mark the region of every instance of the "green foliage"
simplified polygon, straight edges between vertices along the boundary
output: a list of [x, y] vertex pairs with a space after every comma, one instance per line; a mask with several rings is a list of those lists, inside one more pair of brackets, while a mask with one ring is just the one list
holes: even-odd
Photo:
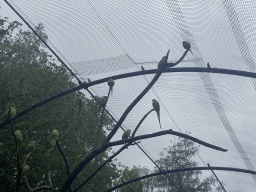
[[[23, 140], [19, 152], [20, 159], [22, 165], [27, 153], [32, 150], [32, 154], [28, 158], [26, 162], [29, 166], [29, 170], [26, 175], [29, 183], [32, 188], [44, 185], [48, 185], [46, 176], [47, 172], [46, 155], [46, 151], [53, 147], [49, 141], [49, 136], [54, 130], [58, 130], [59, 135], [56, 139], [61, 137], [72, 126], [67, 136], [59, 142], [67, 157], [72, 171], [75, 166], [82, 158], [90, 153], [95, 145], [97, 139], [103, 141], [106, 136], [106, 131], [113, 127], [113, 122], [104, 112], [101, 130], [96, 130], [100, 117], [100, 110], [97, 103], [93, 100], [87, 98], [80, 92], [75, 92], [55, 100], [40, 107], [13, 121], [13, 126], [15, 130], [20, 130]], [[67, 70], [58, 63], [44, 48], [44, 46], [38, 38], [31, 31], [23, 31], [19, 22], [9, 22], [7, 18], [2, 19], [0, 16], [0, 85], [1, 89], [0, 96], [0, 114], [2, 114], [11, 107], [15, 107], [18, 113], [56, 94], [76, 86]], [[15, 191], [15, 187], [17, 178], [17, 168], [15, 144], [12, 131], [10, 125], [8, 125], [0, 131], [0, 174], [1, 180], [0, 191]], [[118, 178], [118, 172], [114, 163], [109, 163], [89, 184], [83, 191], [103, 191], [112, 186], [113, 179]], [[58, 191], [67, 178], [65, 166], [63, 159], [55, 145], [50, 154], [51, 175], [54, 191]], [[78, 176], [73, 186], [75, 186], [89, 175], [101, 163], [109, 156], [107, 151], [97, 156], [97, 160], [91, 162]], [[44, 27], [40, 23], [35, 29], [46, 42], [47, 36], [44, 32]], [[20, 191], [26, 190], [22, 180]], [[71, 123], [78, 109], [77, 115], [72, 125]], [[32, 141], [34, 146], [30, 146]]]
[[[120, 175], [120, 179], [118, 181], [119, 184], [123, 183], [122, 182], [122, 178], [125, 181], [127, 181], [138, 178], [139, 176], [140, 178], [140, 170], [136, 167], [134, 165], [132, 169], [129, 169], [129, 167], [125, 167], [121, 172]], [[136, 191], [142, 191], [143, 188], [142, 183], [141, 181], [139, 181], [135, 182], [130, 184], [129, 183], [130, 187], [128, 185], [124, 186], [120, 189], [116, 190], [118, 191], [123, 192], [128, 192], [132, 191], [133, 188]], [[131, 186], [132, 188], [132, 189], [130, 188]]]
[[[146, 192], [154, 192], [156, 184], [155, 177], [148, 177], [148, 178], [141, 180], [142, 186], [143, 186], [143, 190], [141, 191]], [[140, 167], [136, 168], [138, 169], [140, 173], [140, 177], [143, 176], [151, 174], [150, 170], [146, 167]]]
[[[194, 161], [193, 158], [199, 151], [199, 146], [196, 146], [194, 142], [183, 138], [179, 138], [179, 141], [173, 145], [165, 149], [161, 154], [161, 159], [157, 160], [157, 164], [165, 170], [169, 170], [181, 168], [192, 167], [196, 167], [198, 163]], [[215, 183], [213, 176], [207, 178], [201, 181], [200, 179], [201, 171], [186, 171], [177, 173], [167, 174], [173, 183], [178, 187], [180, 191], [189, 191], [191, 192], [195, 191], [206, 192], [212, 191], [212, 187]], [[177, 191], [174, 187], [167, 179], [167, 178], [162, 175], [155, 178], [155, 186], [161, 191]], [[155, 170], [158, 171], [158, 169]]]

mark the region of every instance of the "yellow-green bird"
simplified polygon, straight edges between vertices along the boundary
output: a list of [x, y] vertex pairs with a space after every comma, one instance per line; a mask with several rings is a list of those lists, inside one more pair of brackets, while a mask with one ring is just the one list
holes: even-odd
[[167, 63], [166, 58], [166, 56], [163, 56], [161, 60], [159, 61], [158, 65], [158, 69], [160, 69], [163, 65]]
[[55, 145], [55, 141], [58, 139], [59, 135], [59, 134], [58, 130], [54, 129], [56, 130], [53, 130], [51, 134], [49, 135], [49, 139], [51, 139], [51, 145], [54, 146]]
[[107, 96], [104, 96], [100, 98], [99, 103], [99, 108], [102, 108], [100, 107], [105, 108], [106, 106]]
[[27, 146], [25, 150], [26, 152], [27, 153], [28, 153], [35, 149], [35, 143], [32, 141], [30, 141], [30, 142]]
[[22, 142], [23, 140], [22, 135], [20, 130], [15, 130], [14, 133], [17, 140], [17, 141]]
[[182, 43], [184, 48], [188, 50], [190, 50], [191, 46], [189, 42], [185, 41], [182, 42], [184, 43]]
[[123, 133], [122, 137], [122, 141], [124, 139], [127, 139], [130, 135], [131, 131], [132, 130], [128, 129]]
[[108, 85], [110, 88], [111, 94], [113, 94], [113, 87], [115, 83], [115, 82], [111, 77], [108, 81]]
[[20, 130], [16, 130], [15, 129], [14, 134], [16, 138], [18, 147], [20, 147], [23, 140], [22, 135]]
[[159, 103], [156, 99], [152, 99], [152, 105], [157, 114], [159, 120], [160, 128], [162, 129], [160, 121], [160, 107]]
[[26, 164], [23, 168], [22, 172], [23, 174], [27, 174], [29, 170], [29, 166], [27, 165]]
[[[2, 116], [0, 122], [4, 122], [8, 120], [9, 120], [8, 113], [9, 113], [9, 109], [7, 109]], [[15, 107], [11, 107], [10, 112], [10, 118], [13, 118], [16, 114], [16, 108]]]

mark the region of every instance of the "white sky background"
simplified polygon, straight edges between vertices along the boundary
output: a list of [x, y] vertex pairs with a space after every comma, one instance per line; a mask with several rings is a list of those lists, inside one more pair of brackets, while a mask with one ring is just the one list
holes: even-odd
[[[184, 51], [182, 44], [184, 34], [178, 26], [172, 14], [165, 1], [119, 1], [115, 0], [89, 1], [35, 1], [10, 1], [33, 26], [40, 22], [44, 25], [50, 44], [71, 67], [84, 79], [89, 78], [95, 80], [113, 75], [140, 70], [141, 65], [136, 63], [142, 63], [145, 69], [155, 69], [159, 60], [170, 49], [169, 61], [176, 61]], [[213, 166], [222, 166], [242, 168], [246, 169], [245, 163], [241, 158], [222, 123], [198, 73], [165, 73], [139, 103], [134, 108], [125, 121], [123, 127], [133, 130], [141, 118], [152, 108], [151, 102], [154, 97], [160, 101], [162, 126], [165, 130], [170, 128], [176, 131], [191, 132], [192, 136], [229, 150], [225, 153], [217, 151], [200, 146], [200, 156], [204, 162], [199, 160], [199, 166], [204, 166], [206, 162]], [[188, 54], [184, 60], [188, 61], [180, 63], [177, 67], [193, 67], [197, 65], [190, 61], [201, 56], [205, 65], [209, 61], [212, 67], [251, 71], [243, 58], [223, 5], [221, 1], [213, 1], [195, 0], [191, 1], [181, 0], [178, 3], [194, 40], [191, 47], [198, 47], [199, 52], [195, 50], [194, 55]], [[252, 79], [243, 77], [217, 74], [209, 74], [230, 124], [253, 165], [256, 169], [255, 158], [255, 107], [255, 92]], [[114, 89], [114, 94], [109, 98], [108, 108], [117, 119], [121, 117], [122, 113], [154, 76], [148, 75], [117, 80]], [[253, 60], [255, 60], [256, 2], [252, 1], [235, 1], [234, 6], [248, 47]], [[255, 191], [256, 184], [250, 175], [241, 173], [218, 171], [217, 174], [220, 180], [225, 182], [227, 191]], [[132, 146], [117, 157], [119, 161], [128, 166], [137, 165], [153, 167], [152, 163], [136, 146]], [[163, 136], [142, 141], [141, 144], [154, 159], [158, 158], [161, 151], [175, 138], [171, 136]], [[156, 114], [152, 113], [144, 122], [138, 131], [137, 135], [152, 133], [160, 130]], [[0, 14], [16, 21], [17, 17], [2, 0]], [[107, 95], [108, 87], [106, 83], [92, 87], [92, 91], [100, 96]], [[121, 138], [122, 132], [121, 129], [112, 140], [117, 140]]]

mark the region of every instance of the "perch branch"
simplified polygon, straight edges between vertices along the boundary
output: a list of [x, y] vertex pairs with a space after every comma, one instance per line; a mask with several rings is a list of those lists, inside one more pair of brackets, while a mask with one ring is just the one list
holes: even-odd
[[191, 136], [181, 133], [173, 131], [170, 129], [171, 130], [167, 130], [156, 132], [157, 133], [143, 135], [129, 138], [128, 139], [120, 140], [112, 142], [106, 143], [103, 145], [107, 145], [105, 146], [110, 147], [122, 144], [129, 142], [133, 142], [135, 141], [149, 138], [156, 137], [163, 135], [169, 134], [174, 135], [188, 139], [193, 141], [204, 146], [217, 150], [225, 152], [228, 150], [220, 147], [213, 145], [203, 141]]
[[155, 110], [153, 109], [152, 109], [147, 113], [146, 113], [142, 119], [140, 121], [133, 132], [131, 137], [134, 137], [135, 134], [142, 123], [149, 114], [153, 111]]
[[177, 169], [165, 171], [154, 173], [137, 178], [129, 181], [124, 182], [124, 183], [114, 187], [106, 191], [106, 192], [110, 192], [123, 186], [140, 180], [155, 176], [162, 175], [160, 174], [174, 173], [186, 171], [204, 170], [219, 170], [230, 171], [246, 173], [256, 175], [256, 171], [254, 171], [243, 169], [236, 168], [224, 167], [194, 167], [190, 168], [187, 168]]
[[80, 189], [94, 177], [103, 167], [115, 157], [125, 149], [128, 148], [129, 145], [131, 145], [131, 143], [127, 143], [123, 146], [116, 152], [111, 156], [102, 164], [84, 181], [77, 187], [71, 192], [76, 192]]

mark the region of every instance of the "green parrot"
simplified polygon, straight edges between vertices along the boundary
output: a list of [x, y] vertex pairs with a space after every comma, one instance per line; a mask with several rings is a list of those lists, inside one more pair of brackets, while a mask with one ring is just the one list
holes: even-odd
[[29, 166], [27, 165], [26, 164], [23, 168], [22, 173], [25, 174], [29, 171]]
[[30, 141], [30, 142], [27, 146], [25, 150], [27, 154], [28, 153], [31, 152], [34, 148], [35, 150], [35, 143], [32, 141]]
[[110, 88], [111, 94], [113, 94], [113, 87], [115, 83], [115, 82], [111, 77], [108, 81], [108, 85]]
[[21, 143], [23, 140], [22, 135], [20, 130], [15, 130], [14, 133], [17, 140], [17, 141]]
[[160, 107], [159, 103], [156, 99], [152, 99], [152, 105], [157, 114], [159, 120], [160, 128], [162, 129], [160, 121]]
[[53, 130], [49, 137], [50, 140], [51, 138], [51, 143], [53, 147], [55, 144], [54, 140], [55, 142], [57, 140], [59, 136], [59, 132], [55, 129], [56, 130]]
[[184, 43], [182, 43], [184, 48], [187, 50], [190, 50], [191, 46], [189, 42], [185, 41], [182, 42]]
[[159, 61], [158, 65], [158, 69], [160, 69], [165, 63], [166, 65], [166, 56], [163, 56], [161, 60]]
[[[1, 121], [0, 122], [4, 122], [8, 120], [9, 120], [8, 115], [9, 109], [7, 109], [3, 114], [1, 118]], [[16, 114], [16, 108], [15, 107], [11, 107], [10, 116], [12, 119]]]
[[122, 137], [122, 141], [124, 139], [127, 139], [130, 135], [131, 130], [129, 129], [128, 129], [123, 133]]
[[99, 103], [99, 108], [102, 108], [100, 107], [105, 108], [107, 99], [107, 96], [104, 96], [100, 98]]

